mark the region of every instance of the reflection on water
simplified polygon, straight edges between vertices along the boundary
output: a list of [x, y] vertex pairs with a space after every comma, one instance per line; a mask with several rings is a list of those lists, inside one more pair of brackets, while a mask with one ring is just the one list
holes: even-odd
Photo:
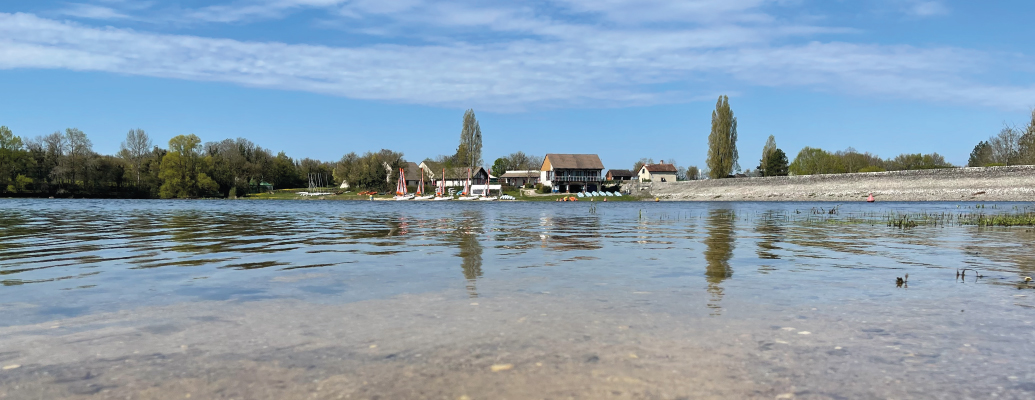
[[721, 283], [734, 275], [730, 262], [733, 256], [734, 244], [734, 222], [737, 216], [732, 210], [724, 209], [714, 209], [709, 211], [706, 228], [708, 233], [705, 241], [706, 249], [703, 254], [707, 264], [705, 272], [707, 279], [707, 289], [711, 296], [708, 306], [717, 315], [722, 312], [720, 302], [723, 296], [723, 290]]
[[[588, 398], [635, 392], [636, 382], [685, 367], [687, 360], [720, 360], [667, 379], [670, 384], [705, 370], [722, 371], [731, 364], [768, 366], [755, 397], [776, 398], [766, 385], [796, 384], [799, 378], [826, 392], [800, 392], [798, 397], [924, 397], [922, 392], [873, 392], [889, 374], [942, 385], [932, 390], [1029, 391], [1035, 392], [1035, 375], [1015, 371], [1035, 361], [1030, 345], [1035, 313], [1035, 286], [1021, 280], [1035, 272], [1035, 230], [1030, 228], [922, 227], [910, 229], [889, 228], [880, 219], [881, 212], [957, 212], [957, 203], [843, 205], [836, 214], [810, 212], [831, 206], [796, 203], [618, 203], [589, 205], [573, 203], [445, 203], [290, 201], [141, 201], [1, 200], [0, 217], [0, 364], [34, 362], [29, 353], [52, 354], [34, 340], [61, 348], [70, 360], [94, 353], [93, 346], [125, 350], [124, 339], [164, 358], [193, 339], [203, 348], [225, 350], [209, 370], [228, 371], [225, 359], [276, 360], [280, 364], [339, 368], [340, 377], [367, 371], [391, 389], [400, 376], [437, 376], [398, 368], [419, 365], [448, 365], [461, 368], [518, 358], [513, 371], [537, 371], [536, 364], [578, 363], [569, 370], [546, 370], [540, 378], [563, 382], [571, 371], [609, 371], [604, 381], [585, 380], [584, 387], [624, 383]], [[976, 373], [992, 376], [977, 389], [940, 378]], [[110, 357], [49, 371], [111, 370]], [[126, 387], [150, 387], [148, 372], [125, 372]], [[77, 322], [87, 338], [65, 336], [76, 332], [40, 333], [40, 326], [61, 328]], [[463, 370], [451, 376], [458, 382], [500, 384], [501, 373], [469, 381]], [[835, 374], [844, 367], [864, 378], [797, 376], [795, 371]], [[182, 366], [194, 366], [201, 351], [177, 353]], [[983, 278], [953, 279], [959, 268], [978, 269]], [[394, 336], [401, 347], [388, 352], [382, 338]], [[22, 366], [27, 382], [46, 375]], [[258, 333], [267, 335], [259, 341], [232, 342]], [[895, 278], [909, 273], [909, 284], [896, 287]], [[0, 398], [6, 386], [11, 373], [0, 375]], [[167, 371], [168, 365], [157, 366], [126, 371]], [[74, 379], [72, 390], [94, 390]], [[294, 346], [308, 346], [302, 363]], [[396, 374], [376, 374], [378, 363]], [[479, 320], [473, 307], [493, 314]], [[272, 354], [265, 341], [283, 344]], [[313, 382], [326, 376], [306, 376], [298, 382]], [[713, 397], [741, 398], [739, 391]], [[35, 398], [46, 398], [47, 382]], [[279, 377], [276, 367], [263, 373]]]
[[454, 232], [457, 238], [459, 251], [458, 256], [462, 259], [461, 264], [463, 275], [467, 280], [467, 288], [471, 298], [477, 297], [476, 280], [482, 276], [482, 256], [483, 250], [481, 245], [478, 240], [478, 236], [483, 234], [481, 223], [485, 215], [478, 210], [470, 210], [462, 213], [462, 218], [458, 221], [459, 225]]

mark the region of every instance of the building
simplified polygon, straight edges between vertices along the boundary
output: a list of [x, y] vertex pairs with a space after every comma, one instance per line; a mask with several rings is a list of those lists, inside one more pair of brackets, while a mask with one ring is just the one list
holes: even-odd
[[[417, 179], [419, 180], [419, 170], [424, 170], [425, 184], [437, 185], [444, 179], [447, 187], [462, 187], [468, 179], [467, 168], [445, 168], [445, 177], [442, 176], [443, 172], [443, 167], [440, 163], [436, 163], [431, 161], [424, 161], [418, 165], [418, 175]], [[484, 167], [478, 167], [471, 170], [471, 185], [488, 185], [490, 178], [489, 172]], [[409, 175], [406, 180], [410, 180]]]
[[499, 177], [499, 181], [503, 184], [514, 186], [523, 186], [527, 184], [535, 185], [539, 182], [540, 172], [535, 170], [515, 170], [511, 171], [508, 171]]
[[[412, 187], [416, 187], [421, 179], [421, 169], [417, 163], [411, 162], [405, 162], [403, 168], [405, 172], [406, 185]], [[425, 177], [425, 185], [428, 185], [428, 179], [429, 178]]]
[[677, 181], [677, 170], [674, 164], [665, 164], [662, 159], [659, 164], [646, 164], [642, 166], [638, 172], [638, 179], [642, 182], [646, 181], [657, 182], [673, 182]]
[[633, 171], [629, 170], [612, 169], [607, 172], [605, 179], [607, 181], [629, 181], [633, 180], [636, 175]]
[[547, 154], [540, 169], [540, 181], [545, 185], [552, 187], [554, 192], [560, 192], [569, 193], [600, 190], [600, 184], [603, 179], [603, 172], [604, 167], [597, 154]]

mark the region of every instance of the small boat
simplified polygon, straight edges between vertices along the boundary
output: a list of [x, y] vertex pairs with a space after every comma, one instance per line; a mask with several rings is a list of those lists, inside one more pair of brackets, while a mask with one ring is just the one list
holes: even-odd
[[870, 203], [874, 203], [875, 201], [875, 199], [871, 192], [867, 198], [867, 202]]
[[421, 173], [421, 179], [418, 186], [415, 194], [412, 200], [429, 200], [435, 197], [434, 195], [424, 195], [424, 172], [422, 168]]
[[471, 171], [469, 167], [468, 174], [468, 178], [465, 184], [464, 189], [460, 196], [456, 200], [476, 200], [479, 198], [476, 196], [470, 196], [470, 189]]
[[445, 181], [445, 169], [443, 168], [442, 175], [434, 197], [431, 201], [440, 201], [453, 200], [453, 196], [447, 196], [445, 186], [446, 186]]
[[479, 201], [493, 201], [498, 200], [498, 198], [493, 196], [483, 196], [478, 198]]
[[407, 200], [411, 200], [416, 196], [409, 194], [406, 185], [404, 169], [400, 167], [399, 178], [397, 185], [397, 191], [394, 200], [400, 201]]

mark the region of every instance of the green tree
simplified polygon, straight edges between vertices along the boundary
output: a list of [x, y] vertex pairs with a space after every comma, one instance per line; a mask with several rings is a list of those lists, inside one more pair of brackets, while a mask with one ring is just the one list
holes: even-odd
[[638, 174], [640, 169], [645, 165], [654, 164], [654, 162], [652, 158], [641, 158], [641, 159], [634, 163], [632, 171], [634, 174]]
[[738, 152], [736, 147], [737, 137], [737, 120], [729, 105], [728, 96], [720, 96], [715, 109], [712, 114], [711, 132], [708, 138], [709, 146], [707, 160], [707, 165], [710, 170], [710, 176], [714, 179], [725, 178], [730, 175], [735, 169], [739, 169], [738, 162]]
[[806, 175], [834, 173], [836, 172], [831, 172], [833, 163], [831, 154], [819, 148], [804, 147], [798, 154], [789, 167], [789, 172], [798, 175]]
[[788, 176], [789, 168], [787, 156], [783, 150], [776, 148], [767, 157], [763, 157], [763, 164], [758, 168], [763, 172], [763, 176]]
[[1032, 109], [1030, 122], [1024, 130], [1019, 140], [1019, 155], [1018, 160], [1020, 163], [1030, 165], [1035, 164], [1035, 109]]
[[482, 134], [479, 123], [476, 118], [473, 109], [468, 109], [464, 114], [459, 146], [458, 146], [455, 158], [460, 167], [473, 169], [482, 165]]
[[968, 162], [968, 167], [983, 167], [990, 163], [991, 163], [991, 147], [989, 143], [985, 141], [980, 141], [974, 148], [970, 154]]
[[770, 135], [767, 141], [762, 150], [762, 155], [759, 166], [757, 168], [761, 174], [761, 176], [774, 176], [766, 172], [766, 167], [769, 163], [769, 158], [774, 154], [777, 149], [774, 136]]
[[701, 174], [697, 166], [691, 166], [686, 169], [686, 179], [689, 180], [697, 180], [701, 179]]
[[163, 182], [160, 189], [160, 197], [165, 198], [192, 198], [211, 194], [219, 190], [218, 184], [204, 173], [206, 160], [202, 157], [202, 151], [201, 140], [195, 135], [179, 135], [170, 139], [168, 151], [163, 158], [160, 175]]
[[498, 178], [508, 171], [508, 165], [507, 161], [503, 158], [499, 158], [495, 160], [495, 161], [492, 167], [492, 175]]
[[26, 154], [23, 150], [23, 143], [21, 138], [14, 135], [12, 131], [6, 126], [0, 126], [0, 189], [5, 188], [12, 192], [18, 191], [16, 183], [21, 168], [19, 167]]

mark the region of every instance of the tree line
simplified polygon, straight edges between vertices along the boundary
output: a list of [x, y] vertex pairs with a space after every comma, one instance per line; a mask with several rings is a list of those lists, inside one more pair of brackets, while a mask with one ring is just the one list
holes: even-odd
[[310, 176], [326, 176], [329, 182], [334, 168], [333, 164], [307, 158], [299, 160], [293, 159], [282, 152], [276, 154], [243, 138], [204, 143], [195, 135], [180, 135], [170, 139], [166, 148], [155, 146], [146, 131], [139, 129], [130, 130], [116, 155], [104, 155], [96, 153], [88, 136], [79, 129], [72, 128], [25, 140], [3, 125], [0, 129], [0, 192], [9, 195], [74, 197], [157, 198], [233, 197], [260, 190], [263, 182], [278, 187], [305, 187]]
[[[860, 152], [851, 147], [841, 151], [830, 151], [808, 146], [801, 149], [792, 161], [788, 161], [788, 155], [776, 146], [775, 137], [770, 135], [762, 150], [761, 158], [757, 167], [753, 170], [749, 168], [741, 172], [737, 147], [737, 119], [729, 105], [728, 96], [720, 96], [712, 116], [712, 125], [708, 142], [707, 168], [702, 172], [693, 166], [687, 168], [686, 179], [692, 179], [696, 176], [707, 176], [714, 179], [742, 176], [771, 176], [829, 174], [946, 168], [956, 167], [937, 153], [906, 153], [890, 158], [882, 158], [868, 152]], [[978, 143], [970, 155], [969, 166], [983, 166], [1035, 164], [1035, 110], [1033, 110], [1031, 122], [1023, 129], [1007, 125], [998, 134]]]
[[1035, 109], [1033, 109], [1031, 119], [1026, 127], [1022, 129], [1015, 126], [1005, 124], [999, 133], [991, 137], [986, 141], [980, 141], [971, 152], [968, 162], [968, 166], [973, 167], [1018, 165], [1035, 165]]

